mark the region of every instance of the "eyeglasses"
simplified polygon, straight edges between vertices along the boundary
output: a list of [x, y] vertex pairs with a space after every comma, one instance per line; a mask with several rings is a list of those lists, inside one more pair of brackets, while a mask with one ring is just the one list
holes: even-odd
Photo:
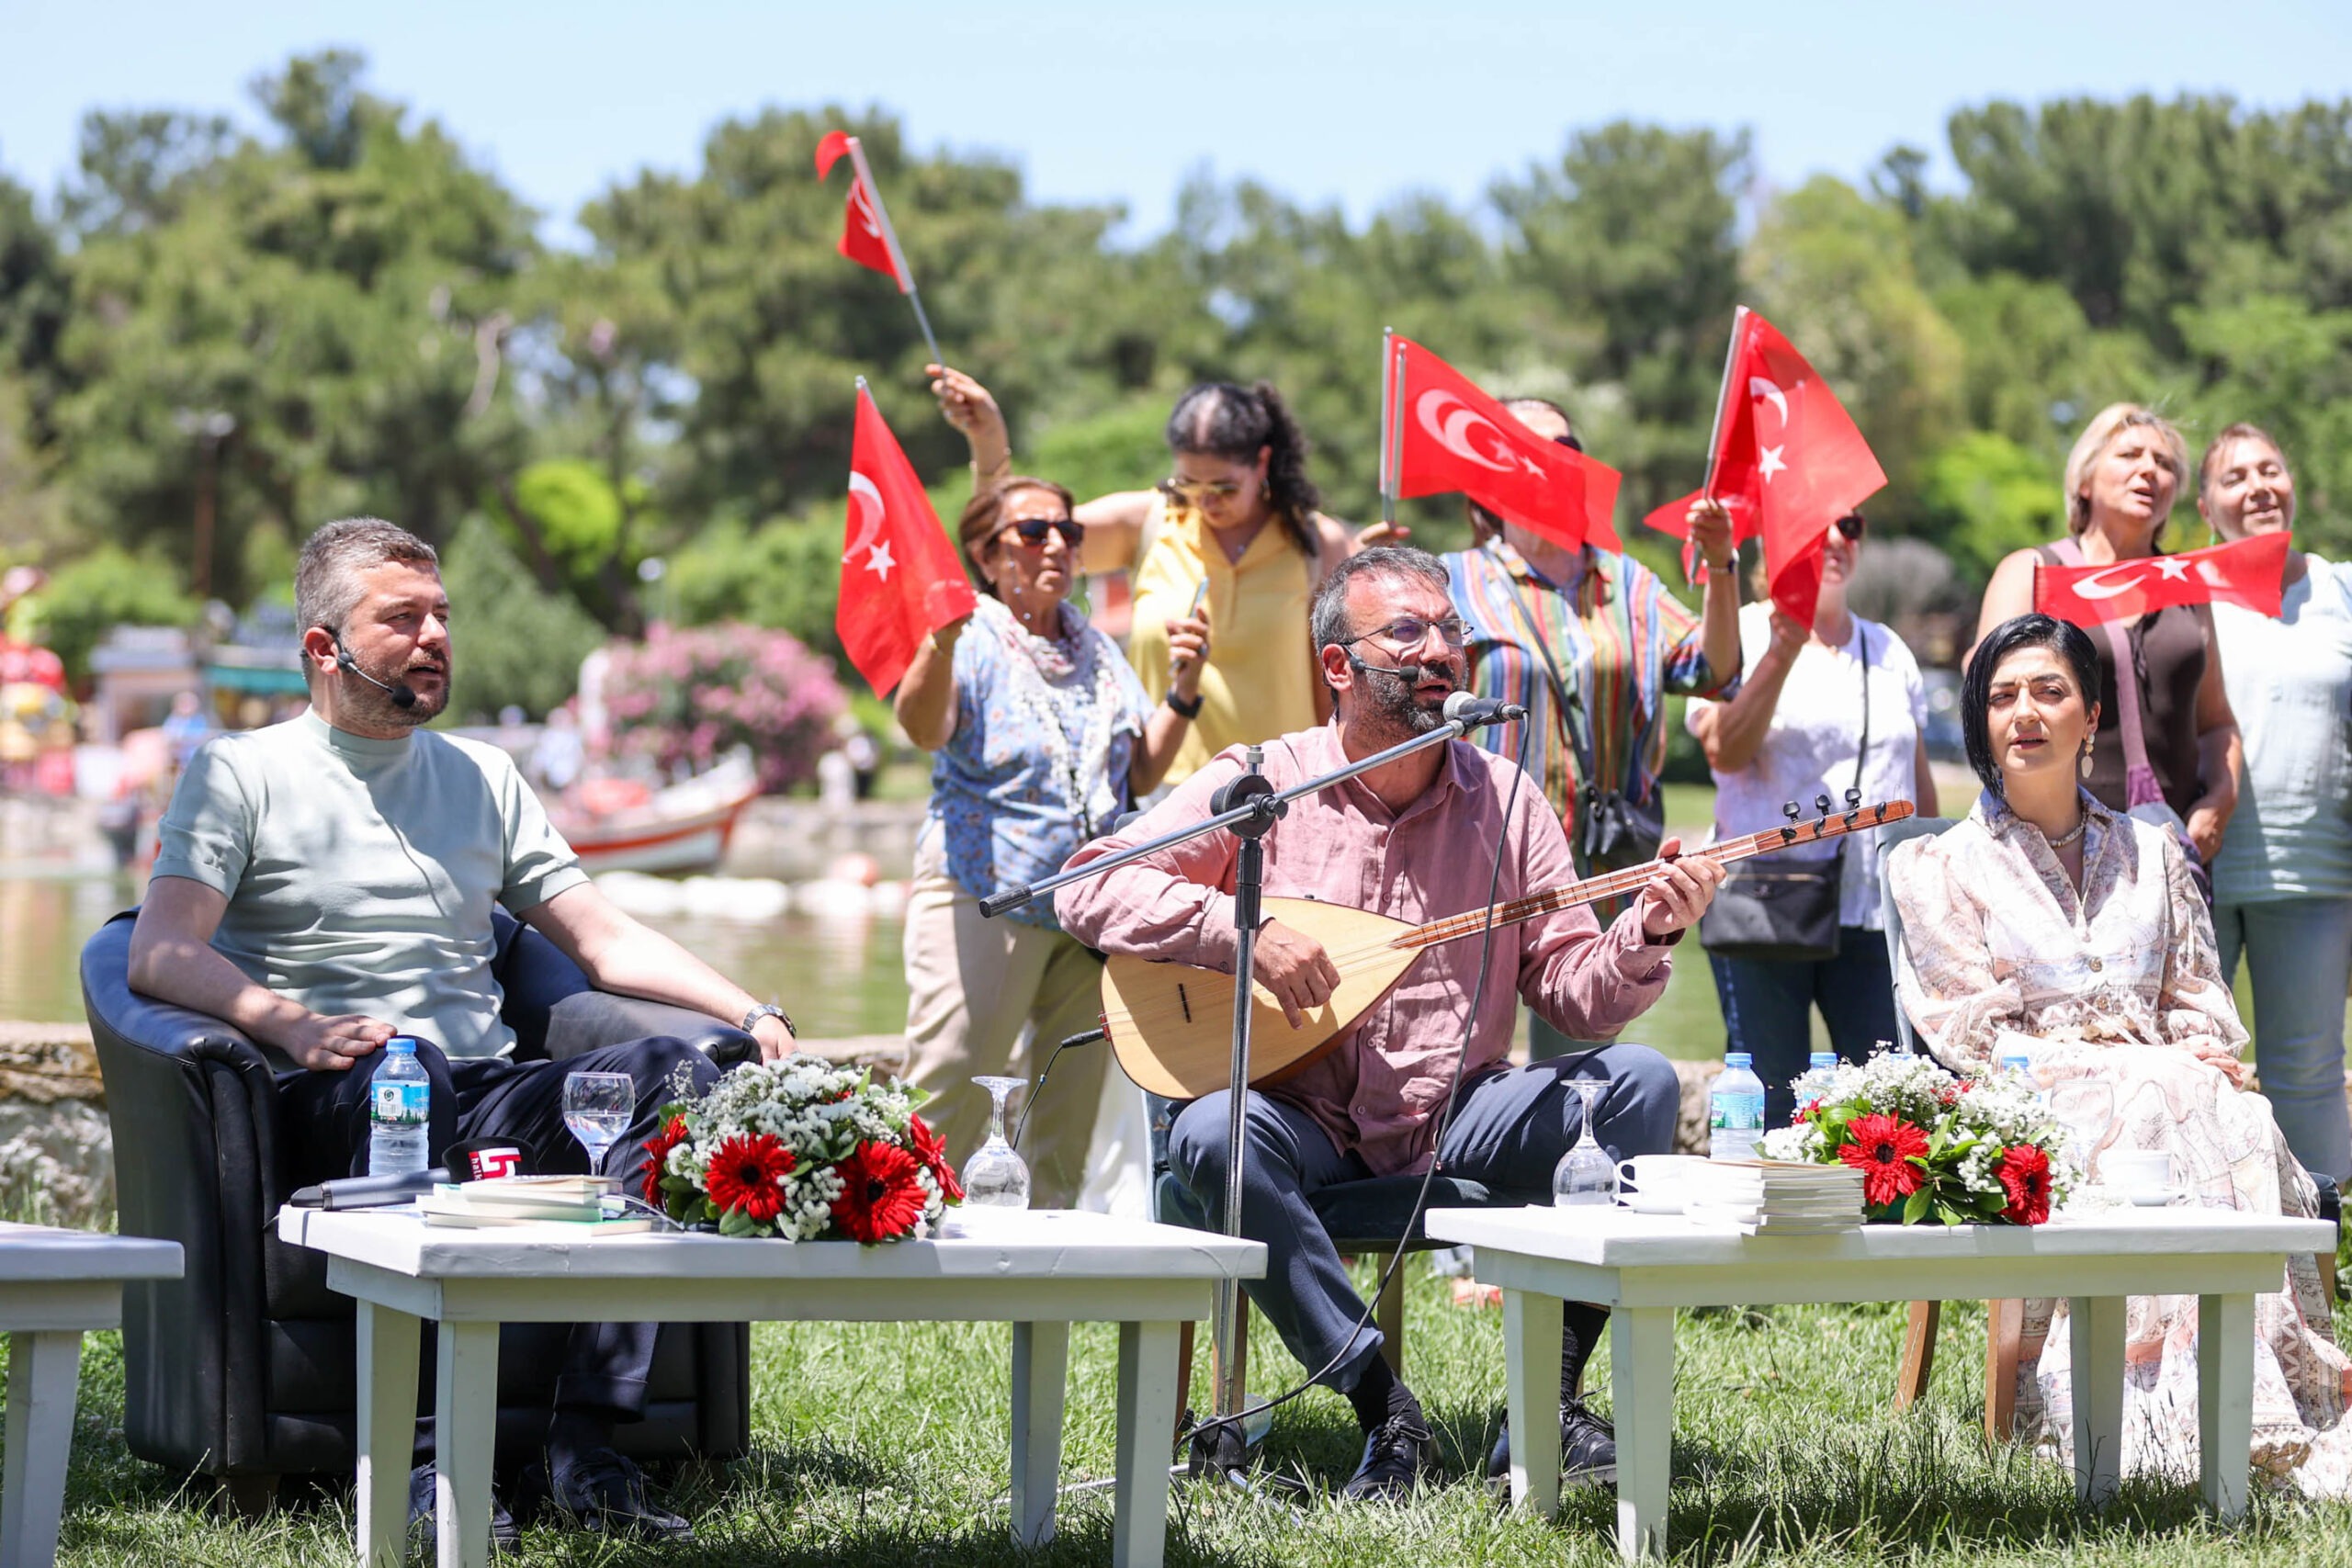
[[1159, 482], [1158, 490], [1170, 500], [1197, 507], [1204, 500], [1213, 499], [1221, 501], [1231, 500], [1240, 493], [1242, 486], [1236, 481], [1183, 481], [1171, 478]]
[[1385, 626], [1344, 640], [1340, 647], [1376, 637], [1403, 653], [1419, 648], [1433, 630], [1439, 635], [1449, 649], [1458, 650], [1465, 646], [1469, 632], [1468, 623], [1459, 617], [1434, 622], [1413, 617], [1403, 617]]
[[1835, 525], [1839, 534], [1848, 541], [1856, 541], [1861, 538], [1866, 529], [1866, 520], [1860, 513], [1852, 513], [1837, 519]]
[[1007, 525], [999, 531], [998, 538], [1006, 534], [1015, 534], [1025, 547], [1035, 548], [1042, 547], [1051, 534], [1058, 534], [1066, 546], [1074, 550], [1081, 546], [1085, 536], [1085, 525], [1070, 517], [1052, 519], [1023, 519]]

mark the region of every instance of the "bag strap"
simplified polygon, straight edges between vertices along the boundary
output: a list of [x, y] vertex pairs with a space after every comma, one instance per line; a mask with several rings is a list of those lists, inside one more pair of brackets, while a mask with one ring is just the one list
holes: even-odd
[[1565, 718], [1570, 742], [1577, 750], [1578, 773], [1588, 785], [1593, 784], [1592, 772], [1597, 763], [1592, 739], [1579, 720], [1586, 717], [1579, 691], [1566, 681], [1535, 617], [1522, 595], [1518, 579], [1504, 567], [1506, 591], [1532, 644], [1546, 668], [1555, 700]]
[[1862, 716], [1860, 740], [1857, 760], [1853, 788], [1857, 793], [1861, 789], [1870, 736], [1871, 712], [1870, 689], [1870, 647], [1866, 624], [1860, 615], [1855, 615], [1856, 630], [1861, 668]]
[[[2165, 800], [2161, 785], [2149, 761], [2144, 737], [2140, 671], [2129, 633], [2118, 621], [2100, 622], [2115, 668], [2120, 736], [2127, 767], [2126, 808], [2159, 803]], [[2087, 565], [2078, 542], [2071, 536], [2050, 547], [2066, 566]]]

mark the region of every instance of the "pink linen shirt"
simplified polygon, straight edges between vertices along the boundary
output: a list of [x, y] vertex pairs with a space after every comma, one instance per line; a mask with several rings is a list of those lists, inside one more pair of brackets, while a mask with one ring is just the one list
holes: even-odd
[[[1498, 840], [1504, 859], [1497, 897], [1502, 903], [1577, 881], [1564, 828], [1534, 780], [1522, 781], [1504, 821], [1515, 765], [1460, 740], [1448, 743], [1436, 782], [1400, 812], [1392, 813], [1360, 777], [1293, 802], [1267, 837], [1266, 896], [1318, 899], [1419, 924], [1484, 908]], [[1431, 1154], [1430, 1121], [1446, 1097], [1481, 942], [1475, 936], [1425, 950], [1395, 987], [1317, 1064], [1267, 1092], [1306, 1110], [1341, 1151], [1357, 1150], [1375, 1175], [1420, 1170]], [[1604, 931], [1588, 908], [1577, 907], [1494, 931], [1487, 985], [1469, 1037], [1464, 1082], [1508, 1056], [1520, 996], [1563, 1032], [1580, 1038], [1609, 1037], [1655, 1002], [1671, 972], [1666, 946], [1647, 940], [1632, 908]], [[1064, 930], [1097, 949], [1231, 973], [1237, 955], [1232, 921], [1238, 840], [1218, 831], [1058, 891], [1056, 909]], [[1072, 867], [1208, 818], [1213, 794], [1244, 770], [1242, 749], [1228, 748], [1124, 832], [1093, 840], [1069, 860]], [[1265, 742], [1264, 773], [1279, 790], [1346, 764], [1335, 723]]]

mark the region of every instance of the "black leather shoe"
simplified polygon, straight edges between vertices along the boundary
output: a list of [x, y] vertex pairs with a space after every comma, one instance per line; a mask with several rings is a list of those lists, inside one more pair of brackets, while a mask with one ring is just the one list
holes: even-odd
[[1354, 1501], [1396, 1501], [1407, 1496], [1425, 1479], [1434, 1481], [1439, 1471], [1433, 1437], [1426, 1426], [1410, 1415], [1390, 1416], [1368, 1435], [1358, 1469], [1341, 1489], [1340, 1497]]
[[[1617, 1461], [1612, 1427], [1577, 1399], [1563, 1405], [1560, 1417], [1562, 1443], [1562, 1480], [1565, 1484], [1614, 1484], [1617, 1478]], [[1507, 1416], [1487, 1463], [1487, 1481], [1507, 1483], [1510, 1467], [1510, 1434]]]
[[[431, 1530], [435, 1517], [437, 1491], [435, 1467], [430, 1462], [413, 1468], [410, 1480], [410, 1506], [408, 1521], [412, 1530], [421, 1525]], [[491, 1536], [493, 1551], [511, 1551], [519, 1548], [519, 1529], [494, 1483], [492, 1492]]]
[[559, 1512], [581, 1527], [617, 1537], [668, 1543], [690, 1543], [695, 1536], [687, 1519], [661, 1508], [648, 1497], [645, 1476], [635, 1463], [610, 1448], [592, 1450], [550, 1477], [550, 1500]]

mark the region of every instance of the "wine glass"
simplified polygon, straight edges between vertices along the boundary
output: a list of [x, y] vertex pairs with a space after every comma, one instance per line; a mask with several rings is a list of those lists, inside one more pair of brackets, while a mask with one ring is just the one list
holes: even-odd
[[2086, 1183], [2089, 1162], [2114, 1122], [2115, 1096], [2113, 1085], [2104, 1079], [2082, 1078], [2057, 1084], [2049, 1092], [2050, 1111], [2066, 1130], [2066, 1154]]
[[986, 1142], [966, 1163], [960, 1174], [967, 1205], [1023, 1210], [1029, 1206], [1032, 1177], [1026, 1164], [1003, 1135], [1007, 1097], [1013, 1091], [1026, 1086], [1025, 1078], [980, 1075], [971, 1080], [989, 1093], [992, 1100], [989, 1132]]
[[565, 1126], [586, 1149], [591, 1174], [599, 1174], [605, 1151], [624, 1134], [634, 1114], [636, 1096], [634, 1081], [628, 1074], [582, 1071], [570, 1073], [564, 1081], [562, 1111]]
[[1609, 1205], [1614, 1203], [1620, 1183], [1616, 1159], [1594, 1137], [1595, 1114], [1599, 1101], [1611, 1086], [1611, 1079], [1568, 1078], [1567, 1087], [1581, 1098], [1581, 1134], [1578, 1142], [1563, 1156], [1555, 1168], [1552, 1186], [1555, 1206]]

